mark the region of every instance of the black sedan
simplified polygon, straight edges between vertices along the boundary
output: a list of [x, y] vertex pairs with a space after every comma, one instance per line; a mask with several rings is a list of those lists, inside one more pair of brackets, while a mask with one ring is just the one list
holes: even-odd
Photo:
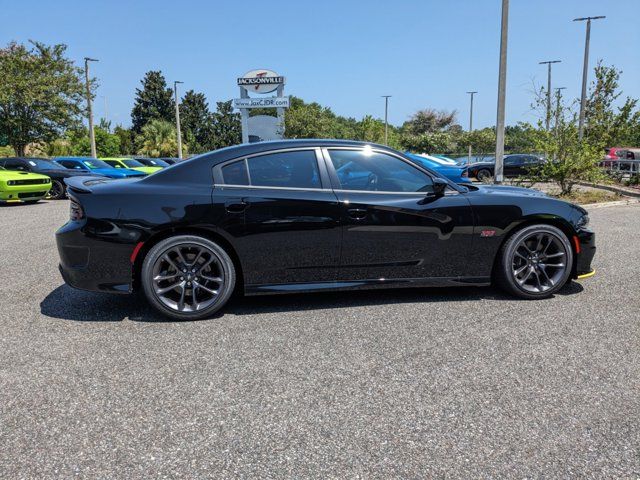
[[71, 219], [56, 233], [62, 276], [69, 285], [82, 289], [123, 294], [141, 289], [152, 306], [164, 314], [180, 320], [207, 317], [222, 307], [235, 289], [251, 294], [417, 286], [481, 286], [496, 282], [513, 295], [529, 299], [549, 298], [571, 279], [592, 274], [591, 261], [595, 252], [595, 234], [587, 228], [588, 216], [582, 208], [532, 190], [513, 187], [458, 185], [387, 147], [350, 141], [322, 140], [293, 140], [240, 145], [204, 154], [144, 178], [119, 181], [104, 179], [67, 179], [71, 201]]
[[[540, 156], [528, 154], [512, 154], [504, 156], [503, 171], [503, 175], [508, 178], [512, 178], [525, 175], [533, 168], [538, 166], [545, 162], [544, 158]], [[468, 171], [469, 177], [474, 177], [481, 181], [487, 180], [494, 176], [495, 168], [495, 158], [494, 160], [472, 163]]]
[[70, 170], [51, 160], [42, 158], [26, 157], [12, 157], [0, 159], [0, 165], [8, 170], [15, 170], [41, 174], [49, 176], [52, 180], [52, 185], [47, 198], [56, 199], [63, 199], [66, 195], [66, 185], [63, 179], [79, 176], [91, 176], [103, 178], [102, 176], [89, 173], [90, 172], [79, 172]]

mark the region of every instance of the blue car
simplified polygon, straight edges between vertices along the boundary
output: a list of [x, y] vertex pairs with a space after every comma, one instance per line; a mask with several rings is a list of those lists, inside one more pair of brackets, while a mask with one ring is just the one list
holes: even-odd
[[452, 165], [441, 159], [426, 155], [419, 155], [405, 152], [405, 155], [418, 164], [424, 167], [432, 170], [457, 184], [472, 183], [468, 176], [467, 168], [454, 165]]
[[106, 176], [107, 177], [114, 178], [144, 177], [146, 174], [142, 172], [125, 168], [115, 168], [100, 160], [90, 157], [57, 157], [52, 160], [64, 167], [75, 171], [82, 170]]

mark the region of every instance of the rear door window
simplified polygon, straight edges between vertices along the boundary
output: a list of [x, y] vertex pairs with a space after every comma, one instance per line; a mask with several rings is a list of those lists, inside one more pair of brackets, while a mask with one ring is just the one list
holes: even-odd
[[314, 150], [301, 150], [297, 151], [279, 152], [247, 158], [250, 185], [255, 186], [288, 188], [317, 189], [322, 188], [316, 155]]

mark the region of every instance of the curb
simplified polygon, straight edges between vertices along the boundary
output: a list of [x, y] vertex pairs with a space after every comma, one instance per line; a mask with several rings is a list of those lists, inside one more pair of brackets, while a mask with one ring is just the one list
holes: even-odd
[[640, 199], [633, 199], [605, 202], [585, 204], [577, 204], [582, 207], [590, 209], [610, 207], [636, 204], [640, 203]]
[[640, 198], [640, 191], [635, 192], [630, 190], [619, 187], [606, 185], [594, 184], [586, 182], [576, 182], [577, 186], [578, 185], [599, 189], [606, 190], [612, 192], [617, 193], [623, 196], [638, 198]]

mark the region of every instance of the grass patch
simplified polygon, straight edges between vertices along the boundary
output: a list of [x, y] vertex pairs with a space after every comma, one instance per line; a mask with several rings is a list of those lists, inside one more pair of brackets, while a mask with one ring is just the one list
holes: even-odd
[[555, 194], [556, 197], [573, 203], [586, 204], [607, 202], [619, 200], [622, 198], [619, 194], [607, 191], [594, 189], [590, 189], [586, 190], [576, 190], [568, 195], [563, 195]]

